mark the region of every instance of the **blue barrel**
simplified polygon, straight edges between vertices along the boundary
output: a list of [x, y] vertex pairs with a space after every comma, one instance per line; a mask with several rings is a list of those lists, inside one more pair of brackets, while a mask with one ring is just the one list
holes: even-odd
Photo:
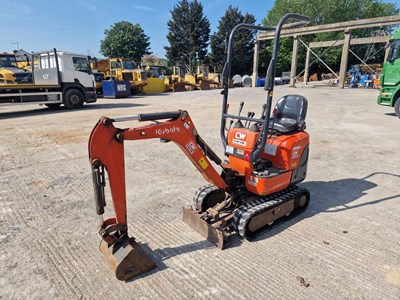
[[131, 94], [130, 82], [128, 81], [105, 80], [102, 81], [103, 97], [108, 98], [125, 98], [130, 96]]
[[262, 78], [258, 77], [257, 79], [257, 83], [256, 85], [257, 87], [261, 87], [265, 86], [265, 78]]

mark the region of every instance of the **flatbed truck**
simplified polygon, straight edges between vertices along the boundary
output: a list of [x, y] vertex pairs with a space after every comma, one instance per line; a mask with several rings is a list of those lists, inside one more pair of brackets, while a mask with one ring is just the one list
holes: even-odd
[[63, 104], [67, 109], [74, 109], [82, 107], [85, 103], [97, 102], [95, 78], [90, 67], [89, 59], [86, 55], [54, 50], [32, 53], [32, 82], [27, 84], [0, 84], [0, 105], [21, 104], [30, 104], [34, 103], [43, 104], [51, 108], [56, 108]]

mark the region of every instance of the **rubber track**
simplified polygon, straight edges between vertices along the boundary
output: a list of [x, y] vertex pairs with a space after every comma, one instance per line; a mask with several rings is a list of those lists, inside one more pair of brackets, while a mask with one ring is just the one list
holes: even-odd
[[[236, 226], [236, 230], [241, 237], [246, 237], [246, 231], [247, 225], [250, 221], [252, 217], [256, 216], [277, 206], [296, 197], [296, 195], [300, 195], [305, 192], [308, 192], [305, 189], [294, 186], [284, 190], [277, 193], [272, 194], [255, 201], [253, 201], [244, 207], [240, 212], [240, 217], [237, 217], [233, 222]], [[262, 202], [260, 204], [260, 199]]]
[[193, 202], [196, 208], [199, 203], [201, 207], [201, 205], [203, 201], [209, 194], [219, 190], [221, 189], [216, 186], [211, 184], [209, 184], [199, 188], [196, 192], [193, 198]]
[[[260, 205], [272, 200], [273, 200], [286, 194], [296, 189], [298, 187], [294, 185], [287, 188], [278, 192], [265, 196], [259, 198], [248, 202], [243, 203], [235, 212], [234, 215], [232, 222], [232, 226], [237, 232], [238, 230], [238, 225], [243, 213], [247, 212], [250, 209], [258, 205]], [[250, 196], [245, 196], [244, 199], [246, 198]], [[254, 197], [254, 195], [251, 195], [250, 197]]]

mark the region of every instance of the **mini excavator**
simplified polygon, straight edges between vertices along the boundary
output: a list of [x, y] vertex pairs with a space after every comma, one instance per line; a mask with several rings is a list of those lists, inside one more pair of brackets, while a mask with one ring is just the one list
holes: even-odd
[[[89, 140], [89, 157], [92, 169], [96, 208], [97, 213], [100, 217], [100, 234], [102, 238], [100, 249], [119, 280], [127, 280], [137, 275], [148, 271], [156, 265], [134, 238], [128, 236], [124, 160], [124, 141], [158, 138], [163, 142], [172, 141], [177, 144], [209, 184], [202, 187], [195, 193], [193, 206], [183, 208], [183, 221], [222, 250], [230, 236], [235, 235], [250, 239], [281, 221], [298, 214], [306, 208], [310, 200], [310, 191], [296, 185], [306, 178], [309, 149], [309, 135], [305, 132], [307, 107], [307, 100], [299, 95], [286, 95], [278, 100], [274, 109], [271, 113], [274, 82], [278, 52], [280, 32], [284, 23], [289, 19], [296, 19], [293, 23], [286, 25], [286, 28], [300, 26], [308, 23], [310, 18], [296, 14], [285, 14], [276, 26], [261, 27], [243, 23], [236, 26], [230, 34], [228, 45], [227, 58], [222, 75], [223, 83], [223, 97], [220, 134], [226, 158], [223, 162], [201, 137], [187, 111], [183, 110], [142, 114], [124, 118], [114, 118], [102, 117], [94, 127]], [[245, 116], [241, 116], [244, 102], [240, 102], [239, 114], [228, 113], [228, 79], [230, 75], [232, 56], [232, 46], [234, 34], [240, 29], [257, 30], [275, 30], [274, 47], [266, 78], [265, 88], [267, 96], [262, 108], [260, 117], [255, 117], [255, 112], [250, 112]], [[115, 217], [104, 220], [106, 174], [109, 182]], [[122, 121], [148, 122], [144, 125], [130, 128], [119, 128], [114, 125]], [[211, 161], [222, 170], [217, 171]]]

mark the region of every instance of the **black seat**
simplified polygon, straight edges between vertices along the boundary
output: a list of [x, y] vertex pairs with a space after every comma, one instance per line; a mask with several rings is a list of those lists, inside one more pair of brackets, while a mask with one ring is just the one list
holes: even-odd
[[270, 125], [273, 129], [283, 133], [287, 133], [298, 130], [304, 130], [306, 126], [305, 119], [307, 111], [308, 103], [307, 99], [300, 95], [286, 95], [278, 100], [272, 115], [272, 119]]

